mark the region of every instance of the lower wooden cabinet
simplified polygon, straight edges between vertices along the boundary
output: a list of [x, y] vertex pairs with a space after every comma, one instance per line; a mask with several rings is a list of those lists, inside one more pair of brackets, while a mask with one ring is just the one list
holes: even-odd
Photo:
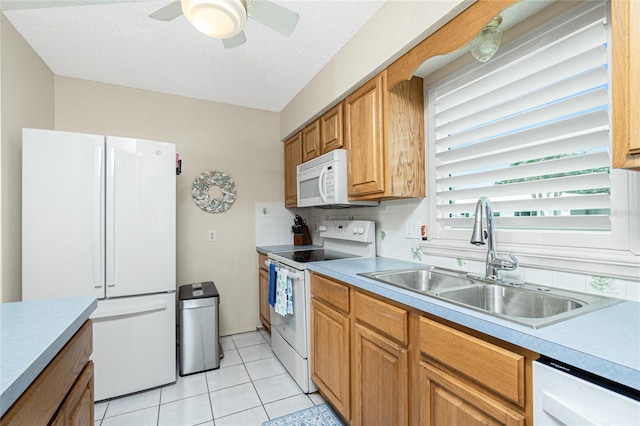
[[315, 298], [311, 299], [311, 364], [312, 378], [323, 394], [344, 419], [351, 419], [350, 383], [351, 365], [350, 360], [350, 317]]
[[85, 368], [69, 393], [65, 401], [58, 411], [51, 423], [52, 426], [81, 426], [92, 425], [94, 422], [93, 401], [94, 397], [94, 384], [93, 379], [94, 367], [93, 362], [90, 361]]
[[327, 400], [346, 422], [352, 426], [389, 425], [415, 425], [448, 426], [497, 425], [524, 426], [532, 424], [532, 362], [538, 354], [483, 334], [428, 315], [422, 312], [364, 291], [328, 277], [311, 273], [311, 353], [312, 377]]
[[267, 255], [259, 253], [258, 268], [259, 306], [259, 313], [260, 321], [269, 332], [270, 330], [270, 307], [268, 302], [269, 294], [269, 271], [265, 263], [267, 259]]
[[422, 362], [420, 372], [420, 425], [439, 426], [447, 426], [451, 425], [464, 426], [498, 425], [525, 426], [525, 417], [489, 395], [482, 393], [467, 384], [464, 380], [440, 370], [432, 365]]
[[407, 349], [360, 324], [356, 324], [354, 336], [354, 416], [352, 424], [357, 425], [408, 425], [409, 402], [408, 395], [409, 378], [408, 371], [408, 353]]
[[1, 426], [62, 425], [72, 425], [85, 426], [94, 424], [94, 407], [93, 362], [89, 359], [92, 352], [92, 325], [91, 320], [87, 320], [83, 325], [11, 407], [0, 420]]
[[430, 318], [419, 317], [420, 366], [419, 370], [420, 394], [420, 406], [418, 423], [422, 425], [460, 425], [464, 426], [481, 425], [519, 425], [532, 424], [532, 362], [539, 355], [529, 351], [484, 335], [469, 330], [447, 325]]

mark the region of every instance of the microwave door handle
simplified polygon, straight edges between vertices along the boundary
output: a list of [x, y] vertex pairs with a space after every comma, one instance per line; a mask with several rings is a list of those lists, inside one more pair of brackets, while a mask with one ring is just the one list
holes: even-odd
[[326, 173], [326, 169], [324, 168], [323, 168], [320, 174], [318, 181], [318, 187], [320, 195], [321, 198], [323, 202], [327, 202], [326, 195], [323, 191], [324, 183], [324, 178]]

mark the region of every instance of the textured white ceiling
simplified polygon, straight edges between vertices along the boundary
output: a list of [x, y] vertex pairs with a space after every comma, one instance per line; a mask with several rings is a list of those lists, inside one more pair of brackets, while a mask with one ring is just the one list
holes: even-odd
[[298, 13], [301, 19], [290, 38], [283, 36], [249, 19], [245, 29], [247, 43], [232, 49], [225, 49], [220, 41], [201, 34], [182, 16], [170, 22], [161, 22], [146, 17], [149, 13], [169, 3], [169, 1], [128, 0], [0, 0], [0, 10], [56, 75], [64, 76], [277, 112], [281, 111], [289, 102], [383, 5], [385, 0], [299, 0], [274, 2]]

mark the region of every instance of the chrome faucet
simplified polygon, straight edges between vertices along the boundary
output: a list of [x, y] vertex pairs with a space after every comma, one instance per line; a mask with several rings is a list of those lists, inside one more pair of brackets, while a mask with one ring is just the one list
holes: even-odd
[[[509, 254], [510, 260], [498, 258], [495, 243], [495, 233], [494, 220], [492, 208], [489, 198], [482, 196], [477, 202], [475, 214], [475, 221], [470, 242], [475, 245], [486, 245], [485, 239], [488, 240], [485, 279], [500, 281], [502, 280], [500, 273], [501, 269], [510, 271], [515, 270], [518, 266], [518, 260], [513, 254]], [[486, 226], [486, 230], [483, 226], [483, 217], [485, 218]]]

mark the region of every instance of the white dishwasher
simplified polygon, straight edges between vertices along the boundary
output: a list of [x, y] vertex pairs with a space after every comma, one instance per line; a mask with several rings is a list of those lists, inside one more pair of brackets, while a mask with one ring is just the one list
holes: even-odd
[[533, 363], [533, 390], [534, 426], [561, 425], [569, 425], [636, 426], [640, 425], [640, 392], [629, 388], [606, 381], [601, 378], [547, 358], [543, 358]]

